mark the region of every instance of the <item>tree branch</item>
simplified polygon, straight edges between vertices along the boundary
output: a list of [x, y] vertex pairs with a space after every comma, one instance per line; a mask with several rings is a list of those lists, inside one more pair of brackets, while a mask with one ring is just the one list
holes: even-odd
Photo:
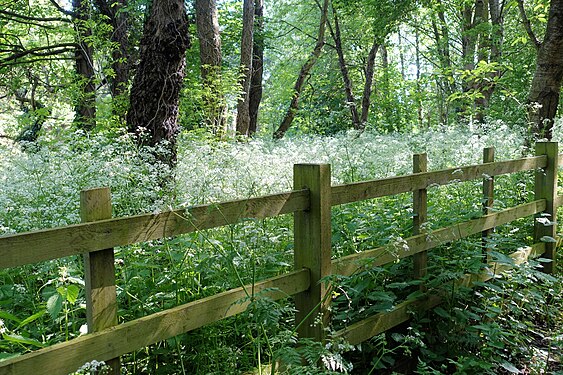
[[541, 42], [538, 40], [531, 27], [531, 23], [528, 18], [525, 11], [524, 6], [523, 0], [517, 0], [520, 16], [523, 23], [526, 31], [530, 40], [538, 50], [541, 46]]
[[10, 62], [5, 64], [1, 62], [0, 63], [0, 68], [26, 64], [29, 64], [37, 62], [55, 61], [72, 60], [77, 60], [73, 57], [50, 57], [48, 58], [41, 58], [31, 59], [23, 61], [18, 60]]
[[50, 1], [53, 5], [58, 10], [64, 14], [73, 17], [71, 18], [76, 18], [76, 13], [65, 9], [58, 4], [56, 0], [50, 0]]
[[0, 59], [0, 65], [4, 65], [8, 62], [17, 60], [25, 56], [29, 55], [45, 57], [59, 54], [72, 51], [77, 47], [76, 43], [61, 43], [61, 44], [50, 46], [44, 46], [18, 52], [14, 52], [12, 55], [2, 59]]
[[94, 0], [95, 5], [101, 13], [111, 19], [115, 18], [115, 13], [110, 6], [106, 0]]
[[34, 17], [28, 16], [4, 10], [0, 10], [0, 14], [2, 14], [10, 17], [17, 18], [29, 21], [42, 22], [70, 22], [70, 20], [63, 18], [58, 18], [54, 17], [52, 18], [46, 17], [48, 18]]

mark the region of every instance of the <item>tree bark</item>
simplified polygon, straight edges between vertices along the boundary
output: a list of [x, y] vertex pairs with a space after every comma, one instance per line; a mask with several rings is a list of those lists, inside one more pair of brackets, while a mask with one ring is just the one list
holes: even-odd
[[240, 69], [241, 81], [240, 79], [241, 91], [237, 106], [236, 133], [248, 137], [250, 125], [250, 118], [249, 97], [252, 71], [254, 22], [254, 0], [244, 0], [243, 7], [243, 25], [241, 41], [241, 54]]
[[334, 31], [329, 23], [329, 30], [334, 41], [339, 62], [340, 69], [344, 85], [344, 89], [348, 106], [350, 111], [354, 128], [358, 130], [362, 129], [362, 123], [359, 116], [356, 104], [356, 100], [353, 94], [353, 88], [343, 50], [339, 21], [336, 10], [331, 2], [334, 24]]
[[225, 110], [225, 101], [224, 96], [221, 90], [221, 67], [222, 63], [221, 42], [219, 28], [217, 6], [215, 0], [196, 0], [195, 3], [197, 31], [200, 48], [201, 76], [204, 93], [203, 98], [205, 109], [207, 113], [205, 120], [205, 125], [215, 134], [220, 134], [224, 131], [225, 123], [224, 108]]
[[536, 137], [551, 139], [553, 126], [558, 107], [563, 76], [563, 0], [551, 0], [550, 7], [549, 16], [544, 39], [539, 46], [535, 73], [532, 81], [528, 99], [529, 109], [528, 113], [533, 133]]
[[250, 115], [249, 134], [251, 136], [257, 131], [259, 106], [261, 102], [262, 94], [263, 64], [264, 52], [264, 30], [263, 7], [263, 0], [255, 0], [254, 9], [255, 7], [255, 19], [253, 39], [253, 49], [252, 72], [249, 101], [249, 111]]
[[362, 99], [361, 126], [363, 130], [368, 119], [369, 112], [371, 101], [371, 95], [373, 87], [373, 80], [375, 69], [375, 59], [380, 45], [378, 42], [376, 37], [374, 37], [373, 43], [368, 56], [365, 69], [365, 81]]
[[76, 100], [75, 107], [75, 117], [74, 122], [77, 127], [87, 131], [92, 130], [95, 126], [96, 108], [95, 104], [96, 98], [96, 89], [94, 79], [95, 74], [93, 64], [93, 47], [86, 41], [92, 34], [92, 30], [86, 25], [89, 19], [90, 7], [87, 0], [72, 0], [75, 27], [77, 28], [78, 41], [75, 50], [76, 68], [76, 72], [80, 80], [81, 89]]
[[273, 135], [274, 139], [281, 139], [290, 127], [297, 113], [299, 106], [299, 102], [304, 83], [310, 72], [320, 55], [325, 42], [325, 31], [327, 19], [328, 3], [329, 0], [324, 0], [321, 12], [321, 15], [317, 40], [314, 50], [309, 58], [302, 67], [294, 86], [293, 95], [288, 109], [280, 125]]
[[190, 44], [188, 29], [188, 21], [185, 6], [183, 0], [154, 0], [149, 15], [145, 23], [140, 49], [140, 62], [134, 80], [130, 97], [130, 108], [127, 115], [127, 123], [129, 132], [135, 136], [139, 144], [155, 147], [161, 145], [166, 152], [155, 154], [159, 160], [174, 167], [176, 159], [176, 139], [179, 132], [179, 126], [177, 122], [180, 89], [181, 89], [185, 72], [185, 53]]
[[112, 52], [112, 68], [114, 75], [109, 78], [111, 95], [116, 98], [127, 92], [127, 88], [129, 80], [130, 63], [129, 42], [128, 36], [129, 32], [129, 17], [125, 9], [127, 5], [127, 0], [95, 0], [95, 5], [102, 14], [107, 17], [112, 28], [111, 41], [117, 46]]

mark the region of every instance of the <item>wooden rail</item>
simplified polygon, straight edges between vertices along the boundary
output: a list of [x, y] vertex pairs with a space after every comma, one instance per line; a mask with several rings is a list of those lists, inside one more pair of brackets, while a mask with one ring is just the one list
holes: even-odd
[[[493, 228], [517, 219], [533, 215], [555, 215], [558, 207], [563, 203], [563, 196], [557, 196], [557, 169], [563, 154], [558, 154], [556, 142], [538, 143], [535, 157], [493, 162], [491, 150], [485, 152], [483, 164], [426, 172], [426, 156], [415, 156], [412, 175], [334, 186], [330, 186], [330, 165], [296, 165], [294, 169], [294, 191], [261, 197], [193, 207], [160, 213], [109, 219], [103, 193], [96, 198], [84, 192], [83, 224], [0, 237], [0, 269], [85, 253], [89, 334], [81, 337], [0, 362], [0, 374], [31, 374], [35, 373], [64, 374], [74, 371], [87, 361], [95, 360], [111, 361], [112, 373], [119, 373], [119, 356], [146, 346], [245, 311], [251, 299], [263, 294], [274, 299], [295, 296], [297, 333], [302, 337], [324, 340], [323, 326], [314, 326], [313, 321], [320, 311], [323, 324], [329, 321], [330, 286], [318, 282], [330, 274], [350, 275], [363, 267], [374, 267], [415, 255], [415, 277], [422, 277], [426, 271], [426, 252], [442, 244], [481, 233], [485, 241]], [[294, 213], [295, 258], [294, 271], [283, 275], [238, 288], [115, 326], [116, 306], [112, 248], [236, 223], [245, 218], [268, 218], [289, 213]], [[413, 192], [414, 214], [414, 232], [412, 237], [374, 249], [332, 260], [330, 207], [405, 192]], [[482, 217], [428, 232], [421, 228], [426, 219], [426, 197], [429, 187], [483, 178], [483, 197], [488, 200]], [[335, 334], [356, 344], [408, 320], [411, 312], [427, 310], [442, 302], [442, 296], [434, 291], [416, 300], [403, 302], [389, 312], [381, 313], [351, 325]], [[534, 201], [497, 212], [490, 211], [494, 186], [491, 181], [492, 176], [535, 170], [536, 197]], [[555, 225], [541, 226], [534, 220], [536, 245], [512, 254], [516, 264], [538, 254], [551, 260], [546, 269], [550, 273], [554, 270], [555, 248], [553, 244], [540, 242], [546, 236], [555, 238]], [[475, 281], [486, 281], [508, 266], [496, 265], [492, 272], [476, 275], [469, 275], [457, 281], [456, 285], [470, 285]]]
[[245, 311], [250, 303], [249, 292], [253, 287], [255, 294], [261, 294], [273, 299], [284, 298], [308, 290], [310, 286], [309, 270], [300, 270], [250, 285], [227, 291], [196, 301], [134, 320], [97, 332], [27, 354], [0, 362], [0, 374], [39, 374], [38, 369], [43, 374], [67, 374], [75, 371], [83, 364], [93, 360], [104, 361], [211, 323]]
[[0, 269], [45, 261], [119, 246], [123, 246], [227, 225], [236, 223], [246, 218], [261, 219], [304, 210], [309, 207], [308, 189], [241, 200], [197, 206], [154, 214], [146, 214], [79, 224], [63, 227], [0, 237]]
[[332, 190], [332, 204], [337, 205], [413, 191], [430, 187], [448, 184], [454, 182], [460, 182], [483, 178], [483, 176], [495, 176], [523, 171], [534, 170], [538, 168], [545, 168], [547, 161], [547, 157], [543, 155], [534, 157], [474, 165], [465, 167], [455, 168], [423, 173], [417, 173], [410, 175], [334, 186]]

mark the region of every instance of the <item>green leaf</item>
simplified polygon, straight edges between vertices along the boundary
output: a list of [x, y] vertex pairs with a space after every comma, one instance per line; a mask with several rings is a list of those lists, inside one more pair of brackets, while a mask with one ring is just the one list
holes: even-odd
[[505, 361], [499, 365], [511, 373], [518, 374], [522, 373], [521, 371], [512, 364], [506, 361]]
[[438, 315], [444, 318], [450, 318], [450, 314], [445, 310], [441, 307], [436, 307], [435, 309], [434, 307], [434, 312]]
[[548, 243], [553, 243], [557, 242], [553, 237], [549, 236], [544, 236], [540, 238], [540, 241]]
[[18, 326], [17, 329], [21, 328], [30, 323], [36, 320], [41, 317], [45, 314], [46, 310], [43, 309], [36, 313], [23, 320]]
[[55, 293], [48, 299], [47, 304], [47, 310], [53, 319], [57, 318], [62, 308], [63, 297], [59, 293]]
[[13, 321], [19, 324], [21, 321], [21, 319], [10, 313], [0, 310], [0, 319], [9, 320]]
[[37, 340], [31, 338], [27, 338], [20, 335], [10, 334], [3, 334], [4, 341], [5, 340], [11, 342], [27, 345], [32, 345], [40, 348], [45, 347], [45, 345]]
[[514, 265], [514, 259], [506, 255], [496, 251], [491, 251], [488, 253], [491, 257], [493, 262], [501, 264], [512, 265]]
[[74, 304], [76, 301], [78, 297], [80, 289], [79, 288], [77, 285], [72, 284], [68, 286], [66, 290], [67, 291], [66, 296], [67, 301], [72, 304]]

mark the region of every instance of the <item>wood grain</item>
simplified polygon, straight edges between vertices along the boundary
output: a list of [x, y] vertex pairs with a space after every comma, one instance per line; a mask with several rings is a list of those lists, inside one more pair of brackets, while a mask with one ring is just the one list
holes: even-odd
[[[548, 161], [546, 167], [536, 171], [534, 188], [535, 195], [535, 199], [546, 199], [546, 210], [535, 216], [534, 225], [534, 242], [540, 242], [542, 238], [549, 237], [555, 241], [557, 237], [557, 226], [556, 222], [557, 210], [557, 198], [558, 166], [559, 156], [557, 142], [536, 142], [536, 155], [545, 155]], [[543, 271], [547, 273], [554, 273], [556, 269], [556, 249], [555, 242], [546, 242], [546, 247], [544, 256], [542, 257], [550, 261], [542, 263]], [[550, 223], [548, 224], [539, 220], [546, 220]]]
[[[294, 166], [294, 189], [308, 189], [310, 193], [310, 208], [305, 211], [294, 212], [294, 265], [295, 269], [308, 268], [311, 273], [311, 288], [295, 296], [296, 322], [296, 331], [300, 338], [310, 338], [320, 342], [324, 340], [325, 328], [329, 322], [329, 287], [320, 280], [331, 274], [331, 181], [330, 164], [303, 164]], [[320, 313], [322, 324], [314, 324]]]
[[481, 178], [484, 176], [494, 176], [522, 171], [533, 170], [537, 168], [544, 168], [547, 164], [547, 156], [536, 156], [527, 158], [496, 162], [429, 172], [369, 181], [333, 186], [332, 191], [332, 206], [369, 199], [413, 191], [430, 187], [432, 185], [445, 185], [453, 182], [466, 181]]
[[332, 268], [333, 274], [350, 275], [365, 266], [372, 267], [386, 264], [438, 246], [445, 243], [451, 242], [512, 221], [516, 219], [533, 215], [544, 210], [546, 206], [546, 200], [540, 200], [527, 203], [476, 219], [435, 230], [431, 232], [407, 238], [400, 242], [383, 246], [372, 250], [368, 250], [363, 252], [346, 256], [332, 261]]
[[238, 314], [246, 310], [250, 303], [249, 292], [253, 289], [255, 293], [274, 299], [281, 299], [307, 290], [310, 286], [309, 270], [299, 270], [287, 274], [235, 289], [147, 316], [94, 333], [85, 335], [67, 342], [58, 344], [0, 362], [0, 375], [21, 375], [36, 374], [65, 375], [75, 371], [85, 363], [93, 360], [104, 361], [128, 353], [146, 346], [192, 330], [230, 316]]
[[236, 223], [247, 218], [263, 219], [306, 209], [309, 205], [309, 190], [301, 190], [261, 197], [199, 206], [153, 214], [146, 214], [122, 218], [117, 218], [56, 228], [0, 237], [0, 269], [34, 263], [94, 251], [167, 237]]
[[[424, 225], [427, 220], [427, 189], [421, 189], [413, 191], [413, 235], [418, 235], [424, 232]], [[426, 251], [422, 251], [413, 255], [413, 265], [414, 277], [418, 279], [422, 278], [426, 275], [427, 267], [428, 255]], [[427, 153], [413, 155], [413, 174], [427, 172]], [[422, 291], [426, 290], [424, 284], [421, 284], [420, 287]]]
[[[115, 278], [114, 249], [110, 248], [91, 252], [84, 253], [84, 275], [87, 324], [89, 333], [100, 331], [106, 328], [117, 325], [118, 321], [118, 310]], [[111, 191], [108, 187], [80, 191], [80, 209], [82, 222], [92, 222], [98, 220], [108, 219], [112, 217]], [[118, 356], [105, 362], [109, 369], [108, 374], [120, 375], [120, 360]]]
[[[332, 338], [345, 338], [351, 345], [356, 345], [392, 328], [411, 319], [414, 312], [421, 313], [441, 304], [446, 299], [441, 296], [439, 291], [434, 290], [432, 293], [428, 293], [417, 299], [402, 302], [390, 311], [377, 314], [358, 322], [354, 323], [347, 327], [335, 333]], [[467, 274], [454, 282], [457, 287], [463, 286], [468, 287], [473, 287], [475, 282], [485, 282], [499, 275], [503, 272], [512, 268], [510, 265], [498, 265], [497, 267], [479, 274]], [[537, 257], [545, 251], [545, 243], [539, 243], [532, 246], [518, 250], [510, 255], [514, 260], [515, 265], [521, 264], [529, 259]]]

